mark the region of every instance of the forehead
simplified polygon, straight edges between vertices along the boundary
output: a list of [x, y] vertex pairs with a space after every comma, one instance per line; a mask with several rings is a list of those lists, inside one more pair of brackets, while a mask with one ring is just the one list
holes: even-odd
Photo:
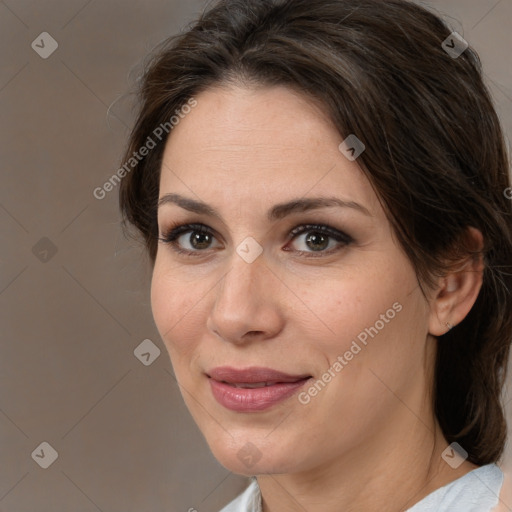
[[160, 196], [169, 192], [178, 192], [213, 202], [220, 208], [227, 206], [226, 201], [235, 201], [256, 207], [264, 202], [267, 206], [285, 199], [320, 194], [335, 195], [362, 203], [370, 210], [378, 208], [378, 201], [368, 181], [357, 163], [349, 161], [337, 148], [343, 139], [320, 107], [308, 98], [284, 87], [246, 88], [232, 86], [206, 90], [195, 97], [197, 104], [172, 130], [165, 148], [161, 175]]

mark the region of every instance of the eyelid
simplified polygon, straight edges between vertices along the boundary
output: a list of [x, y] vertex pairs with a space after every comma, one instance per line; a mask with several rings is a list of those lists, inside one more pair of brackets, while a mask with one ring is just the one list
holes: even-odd
[[175, 223], [165, 230], [163, 234], [158, 237], [158, 241], [171, 246], [173, 250], [179, 253], [193, 256], [197, 256], [205, 253], [211, 249], [193, 251], [179, 247], [176, 242], [179, 237], [188, 232], [198, 232], [208, 234], [218, 239], [218, 235], [215, 230], [204, 224], [200, 223]]
[[[319, 257], [328, 255], [339, 250], [345, 246], [352, 244], [355, 240], [351, 236], [344, 232], [329, 225], [320, 223], [301, 223], [288, 232], [287, 241], [287, 245], [301, 234], [311, 232], [315, 232], [324, 234], [342, 245], [330, 250], [320, 251], [295, 251], [300, 255], [306, 257]], [[218, 239], [218, 235], [216, 231], [203, 223], [177, 223], [165, 230], [163, 235], [159, 236], [158, 240], [164, 243], [171, 245], [176, 252], [192, 256], [198, 256], [203, 255], [212, 250], [211, 248], [202, 250], [193, 250], [183, 249], [174, 242], [182, 235], [189, 232], [198, 232], [208, 234]], [[289, 248], [284, 250], [290, 251]]]
[[351, 236], [344, 232], [326, 224], [317, 223], [317, 224], [305, 223], [297, 226], [290, 231], [290, 235], [289, 239], [292, 240], [298, 235], [310, 231], [314, 231], [322, 233], [327, 235], [337, 240], [337, 241], [349, 243], [353, 242], [354, 240]]
[[161, 241], [168, 242], [171, 238], [174, 240], [182, 234], [189, 231], [193, 231], [211, 234], [215, 236], [217, 235], [216, 231], [202, 223], [177, 223], [166, 229], [164, 233], [160, 237], [165, 239]]

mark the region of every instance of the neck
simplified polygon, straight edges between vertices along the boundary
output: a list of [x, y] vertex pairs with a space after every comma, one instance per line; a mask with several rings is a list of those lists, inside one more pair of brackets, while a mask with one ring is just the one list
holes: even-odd
[[409, 412], [409, 417], [414, 419], [397, 429], [396, 423], [387, 431], [381, 430], [380, 435], [367, 439], [364, 444], [353, 448], [350, 452], [328, 462], [321, 467], [298, 473], [260, 476], [258, 480], [263, 499], [263, 512], [295, 512], [302, 509], [311, 512], [354, 512], [364, 510], [368, 512], [394, 512], [406, 510], [435, 490], [459, 478], [477, 467], [466, 461], [457, 469], [452, 469], [440, 456], [448, 445], [435, 419], [429, 425]]

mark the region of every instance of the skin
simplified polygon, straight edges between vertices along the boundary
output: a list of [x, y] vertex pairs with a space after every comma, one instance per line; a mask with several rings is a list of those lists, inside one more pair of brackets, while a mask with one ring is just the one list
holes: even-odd
[[[456, 326], [472, 307], [481, 285], [482, 261], [470, 260], [438, 281], [438, 286], [423, 296], [413, 267], [400, 247], [372, 187], [356, 161], [351, 162], [337, 149], [343, 139], [314, 102], [284, 87], [249, 88], [233, 85], [208, 89], [196, 97], [198, 104], [173, 130], [165, 148], [160, 185], [160, 198], [172, 192], [211, 205], [222, 218], [192, 212], [172, 203], [163, 204], [157, 212], [161, 238], [174, 223], [202, 223], [214, 231], [209, 243], [197, 248], [190, 243], [190, 232], [180, 236], [177, 243], [199, 256], [178, 254], [171, 244], [160, 241], [153, 273], [151, 295], [154, 320], [165, 344], [186, 403], [216, 458], [229, 470], [243, 475], [257, 475], [266, 511], [404, 511], [431, 492], [476, 468], [467, 461], [454, 470], [440, 457], [447, 444], [432, 411], [430, 393], [437, 337], [447, 331], [446, 322]], [[298, 401], [296, 395], [262, 412], [241, 413], [227, 410], [213, 398], [205, 371], [225, 364], [238, 368], [264, 366], [292, 374], [310, 374], [316, 381], [351, 345], [352, 341], [398, 301], [403, 309], [305, 406]], [[368, 210], [368, 216], [353, 208], [325, 207], [307, 212], [296, 212], [271, 223], [265, 215], [273, 205], [301, 197], [335, 196], [343, 200], [356, 202]], [[312, 229], [290, 238], [289, 231], [306, 223], [327, 225], [350, 235], [355, 240], [347, 246], [327, 237], [329, 244], [323, 252], [307, 241]], [[235, 250], [247, 236], [252, 236], [264, 251], [252, 264], [241, 258]], [[237, 454], [249, 441], [261, 458], [249, 468]], [[470, 230], [476, 246], [481, 245], [481, 233]]]

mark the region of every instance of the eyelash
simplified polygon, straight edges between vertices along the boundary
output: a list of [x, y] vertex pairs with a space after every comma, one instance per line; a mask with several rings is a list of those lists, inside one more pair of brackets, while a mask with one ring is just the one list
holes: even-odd
[[[333, 239], [341, 245], [331, 249], [318, 252], [316, 256], [314, 252], [302, 251], [297, 251], [302, 257], [311, 258], [316, 258], [331, 254], [338, 251], [354, 242], [354, 239], [345, 233], [327, 225], [317, 224], [304, 224], [296, 227], [290, 231], [288, 243], [301, 234], [311, 232], [324, 234]], [[193, 232], [207, 234], [215, 236], [215, 233], [209, 228], [202, 224], [177, 224], [170, 228], [163, 237], [158, 238], [160, 242], [170, 245], [175, 252], [192, 257], [200, 256], [210, 249], [192, 251], [180, 248], [176, 240], [182, 235], [188, 232]]]

